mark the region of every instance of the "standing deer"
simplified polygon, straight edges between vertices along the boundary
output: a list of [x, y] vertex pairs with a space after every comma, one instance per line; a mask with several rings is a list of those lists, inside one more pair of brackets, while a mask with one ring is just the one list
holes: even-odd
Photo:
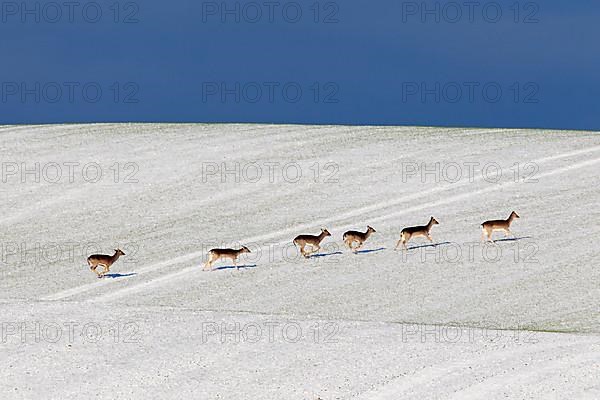
[[[115, 249], [115, 254], [111, 256], [107, 255], [98, 254], [92, 255], [87, 258], [88, 265], [90, 266], [90, 269], [98, 275], [98, 278], [103, 278], [105, 274], [109, 272], [111, 266], [118, 260], [120, 256], [124, 256], [125, 254], [121, 249]], [[95, 269], [99, 266], [103, 266], [103, 271], [100, 273]]]
[[[367, 231], [364, 233], [357, 231], [348, 231], [344, 233], [343, 238], [344, 242], [349, 248], [349, 249], [355, 253], [362, 247], [365, 241], [369, 238], [372, 233], [376, 233], [376, 230], [370, 226], [367, 226]], [[355, 242], [359, 243], [356, 247], [352, 247]]]
[[488, 241], [492, 241], [492, 235], [494, 231], [504, 231], [506, 236], [512, 235], [512, 232], [510, 230], [510, 226], [513, 220], [521, 217], [513, 210], [507, 220], [492, 220], [484, 222], [481, 226], [482, 230], [482, 241]]
[[[324, 238], [331, 235], [327, 229], [321, 229], [321, 233], [317, 236], [311, 235], [300, 235], [296, 237], [293, 241], [294, 244], [300, 248], [300, 252], [305, 258], [309, 258], [310, 254], [317, 252], [321, 249], [320, 244]], [[313, 250], [309, 254], [305, 249], [306, 245], [310, 245]]]
[[409, 250], [406, 245], [411, 238], [420, 236], [425, 237], [431, 242], [434, 242], [430, 234], [430, 231], [433, 226], [440, 223], [433, 217], [431, 217], [429, 222], [427, 225], [423, 226], [408, 227], [403, 229], [401, 232], [401, 237], [396, 246], [394, 250], [397, 250], [401, 243], [405, 250]]
[[242, 248], [238, 250], [230, 249], [213, 249], [208, 252], [208, 260], [205, 265], [203, 269], [204, 271], [210, 268], [211, 272], [213, 263], [220, 259], [231, 259], [233, 263], [237, 270], [239, 270], [239, 266], [237, 264], [237, 260], [240, 255], [246, 253], [252, 253], [246, 246], [242, 246]]

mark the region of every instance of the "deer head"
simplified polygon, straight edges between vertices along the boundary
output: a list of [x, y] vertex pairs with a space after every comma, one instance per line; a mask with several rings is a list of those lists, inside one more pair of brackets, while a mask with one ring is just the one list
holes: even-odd
[[331, 236], [330, 232], [326, 229], [321, 229], [323, 235], [324, 234], [326, 236]]

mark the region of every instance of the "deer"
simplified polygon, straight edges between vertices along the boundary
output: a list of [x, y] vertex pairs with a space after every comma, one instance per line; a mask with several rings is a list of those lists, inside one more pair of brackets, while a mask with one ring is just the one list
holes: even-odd
[[423, 226], [408, 227], [403, 229], [401, 232], [401, 236], [394, 250], [397, 250], [400, 245], [402, 245], [404, 250], [408, 250], [406, 245], [409, 240], [414, 237], [426, 237], [429, 241], [433, 243], [433, 240], [430, 234], [430, 230], [431, 230], [433, 226], [440, 223], [433, 217], [431, 217], [429, 222], [427, 225]]
[[[331, 236], [330, 232], [326, 229], [321, 229], [321, 233], [317, 236], [311, 235], [300, 235], [296, 237], [293, 241], [294, 244], [299, 247], [301, 253], [305, 258], [309, 258], [311, 254], [317, 252], [321, 249], [320, 244], [326, 236]], [[310, 253], [305, 250], [306, 245], [310, 245], [313, 250]]]
[[241, 254], [248, 253], [252, 253], [246, 246], [242, 246], [242, 248], [237, 250], [233, 249], [211, 249], [208, 253], [208, 260], [205, 264], [203, 270], [205, 271], [210, 268], [211, 272], [213, 270], [212, 267], [213, 263], [220, 259], [231, 259], [237, 271], [240, 268], [237, 264], [237, 260]]
[[[344, 233], [343, 238], [344, 242], [349, 248], [349, 249], [355, 253], [361, 248], [372, 233], [376, 233], [376, 230], [370, 226], [367, 226], [366, 232], [354, 231], [348, 231]], [[356, 241], [358, 244], [355, 248], [353, 245]]]
[[510, 230], [510, 226], [514, 220], [521, 217], [513, 210], [506, 220], [501, 219], [499, 220], [490, 220], [485, 222], [481, 224], [482, 234], [482, 241], [488, 241], [492, 241], [492, 235], [494, 231], [504, 231], [506, 236], [512, 235], [512, 232]]
[[[92, 255], [87, 258], [88, 265], [90, 266], [90, 269], [98, 275], [98, 278], [104, 278], [105, 274], [109, 272], [111, 266], [118, 260], [120, 256], [124, 256], [125, 254], [121, 249], [115, 249], [115, 254], [111, 256], [107, 255], [99, 254]], [[103, 270], [100, 274], [97, 270], [98, 265], [103, 267]]]

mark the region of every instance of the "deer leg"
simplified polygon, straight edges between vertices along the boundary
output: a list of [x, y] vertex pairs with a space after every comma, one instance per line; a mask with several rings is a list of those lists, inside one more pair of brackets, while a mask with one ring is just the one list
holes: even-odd
[[302, 255], [306, 258], [309, 258], [309, 253], [306, 248], [306, 245], [304, 245], [301, 247], [301, 251]]
[[314, 249], [312, 253], [316, 253], [320, 251], [321, 249], [320, 245], [318, 244], [317, 244]]
[[354, 251], [354, 245], [355, 241], [353, 240], [347, 240], [346, 243], [347, 244], [349, 249], [352, 251]]
[[103, 264], [96, 264], [98, 265], [95, 267], [101, 266], [103, 269], [103, 271], [99, 273], [97, 272], [96, 268], [95, 270], [98, 274], [99, 278], [103, 278], [106, 271], [106, 266]]
[[319, 251], [320, 250], [320, 246], [317, 244], [309, 244], [310, 248], [311, 249], [304, 252], [306, 258], [310, 258], [311, 255]]
[[98, 275], [99, 278], [100, 276], [101, 275], [97, 272], [96, 267], [97, 269], [97, 265], [93, 265], [92, 263], [88, 261], [88, 265], [89, 265], [91, 271], [92, 271]]
[[511, 229], [506, 228], [508, 229], [505, 229], [505, 234], [508, 238], [510, 236], [514, 237], [514, 236], [510, 230]]
[[482, 241], [485, 242], [487, 241], [490, 242], [492, 241], [492, 237], [493, 231], [482, 228]]
[[210, 270], [212, 270], [212, 265], [214, 261], [215, 261], [213, 256], [211, 255], [209, 255], [209, 257], [203, 268], [203, 271]]
[[237, 264], [237, 258], [233, 258], [233, 263], [236, 268], [236, 270], [239, 270], [239, 266]]
[[307, 255], [306, 254], [304, 245], [303, 244], [300, 248], [300, 251], [303, 257], [307, 258]]
[[405, 233], [401, 233], [401, 235], [400, 240], [404, 250], [408, 251], [407, 243], [410, 239], [412, 237]]
[[102, 277], [100, 273], [97, 270], [97, 265], [95, 266], [90, 266], [90, 269], [99, 277], [97, 278], [101, 278]]
[[433, 243], [433, 239], [432, 239], [431, 235], [428, 234], [427, 237], [430, 242]]

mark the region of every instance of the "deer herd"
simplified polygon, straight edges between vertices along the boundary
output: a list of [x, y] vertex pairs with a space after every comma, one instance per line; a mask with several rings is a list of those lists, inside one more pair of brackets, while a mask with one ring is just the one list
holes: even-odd
[[[327, 229], [321, 229], [321, 233], [317, 235], [302, 234], [293, 239], [293, 244], [297, 246], [302, 256], [309, 259], [313, 253], [317, 253], [321, 248], [320, 243], [331, 234]], [[405, 251], [409, 250], [407, 244], [412, 238], [423, 237], [434, 243], [430, 233], [433, 226], [440, 223], [432, 216], [426, 225], [403, 228], [399, 239], [394, 250], [401, 246]], [[513, 210], [507, 219], [490, 220], [481, 224], [483, 241], [492, 241], [492, 234], [496, 231], [502, 231], [507, 236], [512, 235], [510, 227], [514, 219], [521, 217]], [[111, 266], [125, 253], [119, 249], [115, 249], [114, 255], [91, 255], [87, 260], [91, 270], [97, 274], [99, 278], [103, 278], [109, 271]], [[237, 262], [240, 255], [252, 252], [245, 246], [239, 249], [213, 249], [208, 252], [208, 259], [204, 266], [204, 270], [213, 269], [213, 264], [220, 259], [230, 259], [238, 270]], [[344, 233], [342, 237], [345, 244], [353, 253], [357, 253], [376, 230], [368, 225], [365, 232], [351, 230]], [[104, 267], [102, 272], [97, 271], [98, 266]]]

